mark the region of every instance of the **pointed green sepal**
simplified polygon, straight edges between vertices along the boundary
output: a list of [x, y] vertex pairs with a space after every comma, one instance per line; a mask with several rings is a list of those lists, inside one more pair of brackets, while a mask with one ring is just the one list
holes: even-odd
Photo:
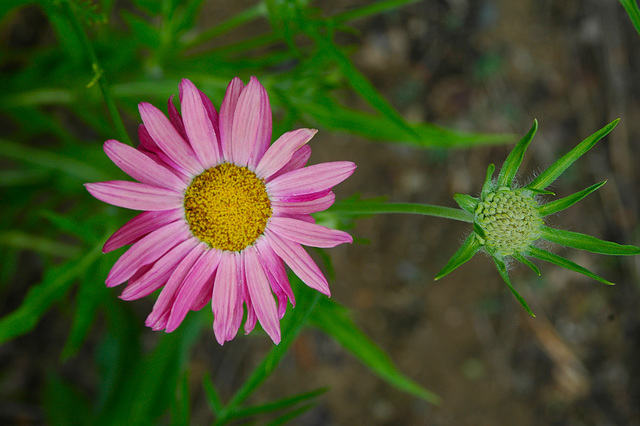
[[461, 246], [437, 275], [434, 280], [438, 280], [445, 276], [472, 258], [480, 249], [481, 245], [475, 234], [470, 234], [465, 240]]
[[566, 197], [545, 204], [538, 207], [538, 211], [541, 216], [545, 216], [553, 214], [566, 209], [584, 198], [601, 187], [606, 183], [606, 180], [599, 183], [593, 185], [583, 190]]
[[484, 245], [485, 244], [486, 236], [485, 232], [482, 228], [478, 223], [474, 222], [473, 224], [473, 228], [477, 238], [480, 245]]
[[523, 189], [527, 190], [535, 194], [544, 195], [548, 195], [555, 196], [556, 194], [554, 192], [542, 189], [530, 188], [527, 186], [526, 185]]
[[602, 240], [592, 236], [580, 233], [541, 226], [541, 238], [554, 243], [564, 246], [600, 254], [611, 255], [636, 255], [640, 254], [640, 248], [633, 245], [623, 245], [613, 242]]
[[610, 132], [618, 124], [619, 120], [618, 118], [584, 140], [580, 143], [568, 153], [559, 159], [525, 187], [532, 189], [544, 189], [550, 185], [570, 166], [579, 158], [593, 147], [596, 143]]
[[535, 264], [534, 264], [528, 259], [520, 253], [517, 253], [513, 255], [515, 259], [529, 267], [535, 273], [539, 276], [541, 276], [541, 272], [540, 271]]
[[526, 150], [528, 146], [537, 132], [538, 124], [537, 120], [534, 119], [533, 125], [529, 131], [516, 145], [512, 150], [505, 161], [500, 171], [497, 181], [497, 186], [501, 187], [505, 186], [512, 187], [513, 181], [522, 162]]
[[503, 261], [495, 257], [493, 257], [495, 263], [497, 267], [499, 273], [513, 294], [526, 311], [533, 317], [536, 317], [531, 310], [522, 296], [520, 296], [511, 283], [507, 272], [506, 267]]
[[467, 194], [455, 194], [453, 198], [460, 208], [470, 213], [475, 214], [475, 211], [478, 205], [479, 200], [478, 199]]
[[494, 186], [492, 182], [493, 174], [495, 170], [495, 166], [494, 164], [490, 164], [487, 169], [486, 178], [482, 188], [481, 195], [481, 200], [482, 198], [483, 200], [486, 195], [494, 190]]
[[613, 285], [613, 283], [600, 277], [587, 269], [571, 261], [558, 255], [539, 248], [532, 247], [527, 251], [530, 255], [536, 258], [556, 265], [582, 274], [608, 285]]

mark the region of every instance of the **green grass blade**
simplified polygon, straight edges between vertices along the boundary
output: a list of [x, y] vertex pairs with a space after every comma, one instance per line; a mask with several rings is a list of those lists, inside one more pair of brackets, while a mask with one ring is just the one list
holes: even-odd
[[453, 255], [448, 262], [438, 273], [435, 278], [435, 280], [439, 280], [450, 273], [457, 268], [471, 259], [480, 249], [481, 245], [474, 232], [468, 236], [458, 250]]
[[596, 143], [610, 132], [618, 123], [620, 119], [616, 119], [585, 139], [569, 152], [559, 159], [553, 164], [539, 175], [530, 183], [525, 187], [533, 190], [538, 189], [544, 189], [550, 185], [570, 166], [579, 158], [592, 148]]
[[413, 381], [400, 372], [385, 352], [381, 349], [364, 334], [347, 314], [345, 309], [330, 299], [322, 298], [310, 316], [311, 322], [334, 339], [355, 356], [377, 375], [395, 387], [427, 401], [435, 404], [440, 402], [440, 398]]
[[205, 372], [203, 379], [203, 386], [208, 404], [212, 411], [215, 417], [219, 417], [223, 410], [223, 404], [218, 392], [210, 376], [209, 372]]
[[495, 263], [498, 271], [501, 276], [513, 294], [526, 311], [533, 317], [535, 316], [522, 296], [516, 291], [511, 282], [505, 265], [503, 261], [494, 257], [493, 258]]
[[543, 225], [541, 238], [554, 243], [564, 246], [600, 254], [611, 255], [636, 255], [640, 254], [640, 248], [633, 245], [621, 245], [615, 242], [605, 241], [592, 236], [576, 232], [550, 228]]
[[608, 285], [613, 285], [613, 283], [600, 277], [592, 272], [581, 266], [565, 258], [540, 248], [530, 247], [527, 253], [536, 258], [556, 265], [582, 274]]
[[532, 140], [537, 132], [538, 124], [537, 120], [534, 119], [533, 125], [529, 131], [516, 145], [512, 150], [505, 161], [500, 171], [497, 181], [497, 186], [500, 187], [506, 186], [510, 188], [521, 164], [526, 150]]
[[515, 259], [529, 267], [535, 273], [539, 276], [542, 275], [540, 271], [535, 264], [534, 264], [528, 259], [520, 253], [517, 253], [513, 255]]
[[48, 424], [55, 426], [60, 425], [70, 426], [74, 425], [78, 426], [91, 424], [95, 424], [93, 419], [92, 410], [88, 400], [80, 391], [70, 384], [65, 382], [57, 374], [53, 373], [48, 378], [44, 392], [44, 406], [47, 416]]
[[604, 185], [607, 181], [605, 180], [589, 187], [583, 190], [566, 197], [541, 205], [537, 209], [541, 216], [547, 216], [566, 209], [584, 198]]
[[357, 9], [348, 11], [334, 16], [331, 18], [334, 22], [339, 24], [364, 18], [369, 16], [378, 14], [395, 9], [418, 2], [419, 0], [386, 0], [367, 5]]
[[494, 164], [490, 164], [487, 169], [487, 171], [485, 181], [482, 188], [481, 195], [481, 199], [485, 199], [484, 198], [488, 193], [492, 192], [494, 188], [493, 181], [493, 175], [495, 171], [495, 166]]
[[0, 246], [6, 246], [28, 250], [41, 253], [47, 255], [68, 258], [75, 258], [83, 252], [79, 247], [70, 245], [57, 240], [53, 240], [42, 236], [33, 235], [17, 230], [12, 231], [0, 232]]
[[277, 426], [287, 424], [292, 420], [298, 417], [306, 412], [315, 406], [315, 404], [306, 404], [293, 410], [281, 416], [266, 424], [266, 426]]
[[231, 420], [235, 419], [244, 418], [261, 414], [265, 414], [287, 409], [301, 403], [318, 397], [326, 392], [329, 388], [320, 388], [315, 390], [290, 397], [280, 399], [272, 402], [240, 409], [236, 411], [233, 415], [227, 416], [227, 420]]
[[479, 202], [479, 200], [467, 194], [455, 194], [453, 198], [460, 208], [474, 215]]
[[403, 213], [416, 214], [445, 218], [469, 223], [473, 222], [473, 216], [466, 211], [460, 209], [434, 205], [411, 203], [389, 203], [371, 202], [364, 200], [349, 201], [345, 200], [334, 204], [327, 212], [349, 215], [378, 214]]
[[625, 9], [638, 33], [640, 36], [640, 10], [637, 4], [636, 0], [619, 0], [622, 5]]
[[49, 269], [40, 283], [31, 287], [20, 307], [0, 320], [0, 344], [32, 331], [50, 307], [65, 296], [76, 278], [89, 268], [96, 260], [101, 252], [101, 245], [95, 247], [78, 260], [71, 260], [59, 266]]

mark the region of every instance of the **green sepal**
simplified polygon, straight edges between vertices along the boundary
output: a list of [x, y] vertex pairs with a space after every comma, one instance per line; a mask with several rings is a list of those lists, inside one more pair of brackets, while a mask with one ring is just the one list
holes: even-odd
[[528, 146], [537, 132], [538, 124], [537, 120], [534, 119], [533, 125], [529, 131], [516, 145], [512, 150], [503, 164], [498, 177], [497, 182], [497, 187], [505, 187], [503, 186], [511, 187], [514, 179], [523, 159], [526, 150]]
[[592, 236], [576, 232], [550, 228], [546, 226], [541, 226], [541, 238], [554, 243], [564, 246], [600, 254], [611, 255], [636, 255], [640, 254], [640, 248], [633, 245], [621, 245], [615, 242], [605, 241]]
[[596, 143], [610, 132], [618, 123], [620, 119], [616, 119], [585, 139], [574, 148], [558, 160], [538, 176], [530, 183], [525, 187], [533, 190], [538, 189], [544, 189], [550, 185], [570, 166], [579, 158], [593, 147]]
[[566, 209], [584, 198], [604, 185], [607, 181], [606, 180], [593, 185], [583, 190], [563, 198], [542, 205], [537, 208], [539, 214], [544, 217], [545, 216], [553, 214]]
[[482, 245], [478, 240], [477, 235], [472, 234], [467, 237], [459, 249], [454, 254], [443, 268], [438, 273], [435, 278], [435, 280], [439, 280], [472, 258], [480, 249]]
[[529, 267], [529, 268], [533, 270], [533, 272], [537, 274], [535, 275], [541, 276], [541, 272], [540, 271], [535, 264], [534, 264], [528, 259], [520, 253], [517, 253], [513, 255], [515, 259]]
[[526, 311], [533, 317], [535, 316], [522, 296], [520, 296], [511, 283], [508, 274], [506, 267], [503, 261], [496, 257], [493, 257], [495, 263], [497, 267], [499, 273], [513, 294]]
[[553, 196], [557, 195], [554, 192], [542, 189], [530, 188], [527, 186], [522, 189], [527, 190], [535, 194], [544, 195], [549, 195]]
[[582, 274], [608, 285], [613, 285], [613, 283], [600, 277], [587, 269], [571, 261], [558, 255], [542, 249], [531, 247], [527, 253], [536, 258], [556, 265]]
[[485, 232], [482, 228], [478, 223], [474, 222], [473, 227], [475, 233], [477, 238], [478, 238], [480, 244], [483, 245], [485, 244], [486, 236]]
[[479, 201], [478, 199], [467, 194], [455, 194], [453, 198], [460, 208], [474, 215]]
[[492, 182], [492, 180], [493, 174], [495, 170], [495, 166], [493, 163], [488, 166], [485, 181], [482, 188], [481, 195], [481, 200], [482, 198], [483, 200], [486, 195], [494, 190], [494, 186]]

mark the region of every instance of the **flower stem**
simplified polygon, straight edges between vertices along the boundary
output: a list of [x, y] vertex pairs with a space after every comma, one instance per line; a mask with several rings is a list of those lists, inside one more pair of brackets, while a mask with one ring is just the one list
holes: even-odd
[[415, 214], [439, 217], [461, 221], [471, 223], [473, 222], [473, 215], [461, 209], [426, 204], [408, 203], [359, 202], [344, 201], [336, 204], [329, 209], [330, 212], [345, 214], [378, 214], [401, 213]]
[[87, 35], [77, 17], [69, 0], [65, 0], [62, 4], [71, 24], [78, 36], [90, 61], [94, 75], [93, 80], [85, 87], [89, 88], [97, 82], [100, 89], [106, 105], [111, 117], [112, 122], [118, 133], [121, 141], [131, 145], [132, 143], [127, 132], [120, 114], [113, 98], [103, 70]]

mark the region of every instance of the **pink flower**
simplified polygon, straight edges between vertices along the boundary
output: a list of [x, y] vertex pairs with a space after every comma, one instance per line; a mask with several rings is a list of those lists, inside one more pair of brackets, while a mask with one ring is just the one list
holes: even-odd
[[325, 210], [334, 203], [335, 196], [331, 189], [351, 175], [356, 167], [352, 162], [330, 162], [305, 167], [311, 152], [307, 144], [317, 130], [300, 129], [286, 133], [271, 144], [272, 116], [267, 92], [254, 76], [247, 86], [237, 77], [228, 86], [219, 114], [207, 97], [185, 78], [180, 85], [181, 116], [170, 98], [168, 104], [169, 118], [149, 103], [139, 103], [143, 124], [139, 128], [140, 146], [136, 149], [115, 140], [106, 140], [104, 149], [109, 158], [126, 173], [139, 182], [115, 181], [85, 184], [88, 191], [99, 200], [121, 207], [144, 211], [113, 234], [104, 245], [104, 253], [132, 244], [114, 265], [106, 279], [106, 286], [111, 287], [129, 281], [120, 298], [133, 301], [163, 288], [145, 324], [155, 330], [173, 331], [180, 325], [189, 310], [199, 310], [211, 301], [216, 339], [221, 344], [234, 338], [240, 326], [246, 305], [245, 333], [250, 333], [258, 320], [276, 345], [281, 339], [279, 321], [285, 314], [288, 299], [295, 306], [295, 300], [284, 267], [285, 262], [306, 285], [330, 296], [329, 286], [321, 271], [301, 245], [326, 248], [353, 241], [349, 234], [317, 225], [310, 214]]

